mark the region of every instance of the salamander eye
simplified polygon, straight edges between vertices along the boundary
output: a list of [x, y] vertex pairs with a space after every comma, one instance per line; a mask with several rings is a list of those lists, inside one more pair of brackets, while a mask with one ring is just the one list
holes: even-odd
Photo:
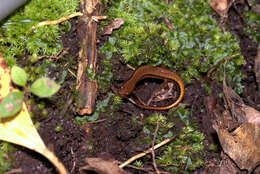
[[128, 95], [128, 91], [126, 87], [124, 86], [122, 86], [119, 91], [119, 94], [123, 96], [124, 96]]

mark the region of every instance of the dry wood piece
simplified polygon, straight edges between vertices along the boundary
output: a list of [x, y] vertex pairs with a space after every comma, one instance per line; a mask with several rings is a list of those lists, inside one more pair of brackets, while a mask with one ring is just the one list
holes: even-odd
[[166, 139], [161, 142], [153, 147], [152, 149], [152, 147], [145, 151], [132, 157], [123, 163], [118, 167], [123, 168], [134, 161], [148, 154], [149, 153], [151, 153], [153, 148], [155, 149], [153, 150], [155, 150], [160, 147], [168, 143], [173, 140], [176, 136], [172, 136], [174, 137], [168, 138]]
[[123, 23], [124, 25], [124, 20], [120, 18], [115, 18], [114, 20], [110, 21], [110, 23], [106, 26], [105, 26], [103, 31], [103, 35], [108, 35], [112, 34], [112, 33], [114, 29], [118, 29]]
[[96, 172], [99, 174], [129, 174], [129, 173], [118, 167], [118, 166], [114, 161], [110, 160], [106, 160], [99, 158], [87, 158], [86, 157], [85, 162], [89, 164], [88, 165], [81, 168], [81, 170], [95, 171]]
[[97, 91], [98, 85], [96, 79], [90, 79], [86, 74], [86, 69], [88, 69], [95, 74], [97, 69], [96, 65], [97, 59], [96, 36], [97, 24], [93, 17], [99, 16], [101, 12], [101, 8], [97, 0], [81, 0], [80, 5], [83, 15], [80, 19], [78, 33], [81, 39], [80, 44], [81, 46], [79, 54], [79, 60], [77, 76], [77, 89], [79, 93], [78, 104], [78, 113], [81, 115], [87, 114], [91, 114], [95, 107], [95, 100], [97, 95]]

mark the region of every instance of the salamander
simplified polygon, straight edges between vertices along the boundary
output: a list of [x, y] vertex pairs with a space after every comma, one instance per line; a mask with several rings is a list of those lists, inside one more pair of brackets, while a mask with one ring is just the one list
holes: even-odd
[[126, 97], [131, 94], [135, 88], [136, 84], [140, 81], [146, 78], [165, 79], [169, 79], [175, 81], [178, 85], [180, 89], [180, 93], [178, 99], [173, 103], [167, 106], [153, 107], [140, 104], [137, 103], [130, 98], [129, 100], [136, 105], [142, 108], [147, 109], [162, 110], [166, 110], [171, 108], [179, 104], [181, 101], [183, 97], [184, 93], [184, 86], [181, 79], [180, 78], [176, 73], [171, 71], [164, 68], [156, 67], [146, 65], [140, 67], [134, 71], [134, 72], [128, 81], [126, 81], [120, 89], [119, 91], [119, 95], [124, 98], [128, 98]]

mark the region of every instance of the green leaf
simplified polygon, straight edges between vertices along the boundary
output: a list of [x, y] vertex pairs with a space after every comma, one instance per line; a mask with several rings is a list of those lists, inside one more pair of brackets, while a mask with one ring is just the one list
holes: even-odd
[[25, 71], [21, 68], [17, 66], [13, 66], [11, 70], [11, 76], [12, 80], [15, 84], [20, 86], [25, 87], [27, 80], [27, 75]]
[[23, 101], [23, 92], [11, 92], [1, 101], [0, 106], [0, 118], [6, 118], [11, 117], [18, 113], [21, 110]]
[[40, 97], [51, 97], [53, 95], [59, 90], [60, 86], [61, 85], [56, 84], [55, 81], [54, 81], [49, 78], [43, 77], [44, 78], [37, 79], [32, 85], [30, 89], [32, 93]]

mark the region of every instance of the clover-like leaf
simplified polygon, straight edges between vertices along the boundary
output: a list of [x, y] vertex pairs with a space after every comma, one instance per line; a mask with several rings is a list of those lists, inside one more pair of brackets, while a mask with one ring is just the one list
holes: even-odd
[[20, 86], [25, 87], [27, 80], [27, 75], [25, 71], [21, 68], [17, 66], [13, 66], [11, 70], [11, 76], [12, 80], [15, 84]]
[[23, 92], [21, 92], [15, 91], [17, 92], [12, 92], [10, 93], [1, 101], [0, 106], [0, 118], [6, 118], [11, 117], [18, 113], [21, 110], [23, 101]]
[[43, 98], [47, 97], [51, 97], [53, 95], [59, 90], [60, 87], [61, 86], [56, 83], [54, 82], [56, 81], [49, 79], [51, 78], [44, 77], [37, 79], [32, 85], [30, 89], [32, 93], [38, 96]]

